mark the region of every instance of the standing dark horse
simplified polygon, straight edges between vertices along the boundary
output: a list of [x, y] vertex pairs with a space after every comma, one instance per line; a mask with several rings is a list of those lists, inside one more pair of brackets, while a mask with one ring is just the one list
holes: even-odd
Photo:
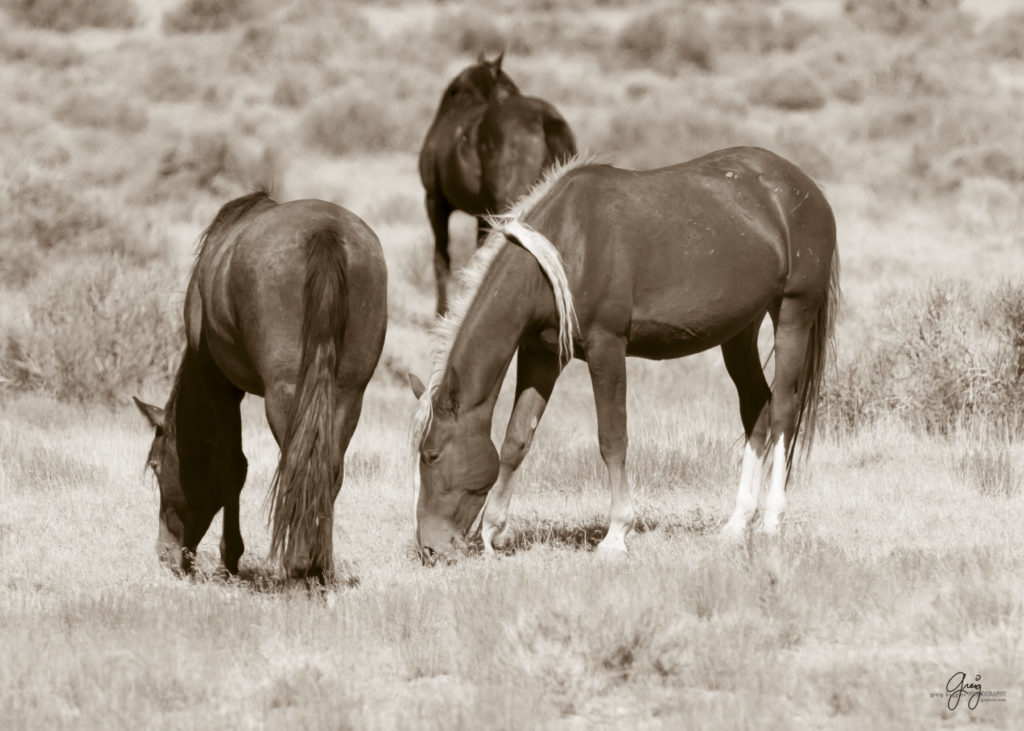
[[[623, 552], [634, 514], [626, 478], [626, 355], [667, 360], [721, 345], [726, 367], [737, 389], [747, 439], [735, 511], [723, 532], [728, 536], [743, 535], [759, 507], [761, 467], [770, 428], [774, 457], [761, 525], [764, 533], [778, 532], [798, 433], [803, 424], [808, 447], [838, 298], [838, 261], [834, 215], [821, 191], [799, 168], [772, 153], [756, 148], [731, 148], [674, 166], [642, 172], [572, 162], [550, 172], [538, 188], [500, 219], [468, 271], [475, 286], [440, 328], [438, 356], [428, 386], [410, 378], [420, 403], [413, 429], [417, 456], [416, 539], [425, 562], [462, 546], [478, 515], [485, 552], [505, 528], [514, 473], [522, 462], [565, 360], [575, 354], [588, 363], [596, 403], [600, 451], [606, 466], [611, 494], [610, 526], [599, 548]], [[499, 455], [489, 437], [494, 406], [506, 371], [518, 348], [515, 403]], [[757, 352], [757, 331], [768, 314], [775, 330], [775, 378], [769, 389]]]
[[549, 166], [572, 157], [576, 151], [575, 140], [567, 123], [552, 105], [541, 99], [521, 95], [518, 88], [501, 69], [503, 54], [488, 62], [482, 54], [477, 64], [466, 68], [450, 83], [441, 99], [438, 111], [424, 141], [419, 158], [420, 177], [426, 191], [426, 208], [435, 239], [435, 269], [437, 284], [437, 313], [444, 314], [448, 308], [447, 294], [450, 266], [448, 221], [453, 210], [460, 210], [478, 217], [478, 245], [482, 243], [485, 232], [484, 216], [504, 211], [527, 192]]
[[334, 204], [313, 200], [278, 204], [262, 191], [226, 203], [202, 236], [198, 255], [189, 281], [184, 309], [187, 343], [165, 410], [135, 400], [156, 431], [147, 462], [158, 476], [160, 491], [158, 556], [175, 570], [191, 571], [193, 553], [218, 509], [223, 508], [222, 564], [235, 574], [244, 548], [239, 526], [239, 497], [248, 469], [241, 442], [240, 403], [246, 392], [265, 397], [266, 416], [282, 453], [272, 487], [272, 555], [280, 556], [289, 576], [331, 577], [333, 504], [342, 482], [344, 456], [361, 411], [363, 392], [381, 353], [386, 327], [386, 271], [380, 243], [368, 226], [354, 214]]

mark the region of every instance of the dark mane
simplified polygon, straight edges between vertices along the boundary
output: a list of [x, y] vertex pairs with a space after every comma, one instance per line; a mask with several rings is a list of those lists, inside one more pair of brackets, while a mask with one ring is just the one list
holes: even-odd
[[263, 200], [270, 200], [270, 190], [264, 186], [257, 190], [232, 200], [222, 206], [211, 223], [201, 234], [197, 244], [196, 251], [197, 257], [201, 254], [207, 242], [213, 233], [219, 229], [237, 222]]

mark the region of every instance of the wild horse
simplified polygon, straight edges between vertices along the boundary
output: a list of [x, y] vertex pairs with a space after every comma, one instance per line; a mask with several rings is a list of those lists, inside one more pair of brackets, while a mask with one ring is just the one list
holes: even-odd
[[[778, 532], [798, 434], [804, 426], [805, 447], [812, 440], [819, 389], [832, 335], [838, 295], [838, 259], [834, 215], [819, 187], [795, 165], [763, 149], [731, 148], [671, 167], [639, 172], [573, 161], [549, 172], [544, 181], [505, 216], [497, 219], [486, 243], [467, 269], [467, 294], [439, 326], [437, 354], [428, 386], [410, 377], [419, 405], [412, 434], [416, 458], [416, 541], [426, 563], [460, 548], [478, 520], [485, 551], [490, 552], [506, 525], [513, 476], [525, 456], [562, 366], [574, 354], [588, 363], [596, 403], [599, 443], [611, 493], [609, 530], [598, 548], [623, 552], [634, 514], [626, 478], [626, 355], [667, 360], [721, 345], [726, 367], [738, 391], [746, 442], [735, 510], [723, 533], [743, 536], [759, 507], [762, 465], [770, 432], [774, 460], [760, 528], [767, 533]], [[500, 454], [489, 439], [494, 406], [507, 368], [518, 349], [515, 401]], [[775, 337], [775, 376], [769, 388], [758, 355], [757, 334], [765, 315], [771, 316]]]
[[329, 202], [309, 200], [278, 204], [265, 192], [257, 192], [226, 203], [203, 234], [186, 293], [184, 314], [187, 343], [165, 409], [135, 401], [156, 430], [147, 462], [157, 475], [160, 491], [158, 556], [176, 571], [191, 571], [194, 552], [218, 509], [223, 508], [222, 562], [234, 574], [244, 547], [239, 525], [239, 497], [248, 469], [241, 442], [240, 402], [247, 392], [264, 397], [267, 420], [282, 451], [272, 487], [272, 555], [281, 557], [289, 575], [331, 578], [333, 504], [342, 483], [345, 452], [360, 415], [363, 393], [381, 354], [386, 324], [386, 270], [380, 243], [368, 226], [354, 214]]
[[501, 68], [503, 54], [488, 62], [482, 55], [477, 63], [461, 71], [445, 90], [435, 117], [422, 146], [419, 161], [420, 177], [426, 191], [426, 208], [435, 239], [435, 271], [437, 283], [437, 313], [444, 314], [448, 306], [447, 294], [450, 266], [448, 221], [453, 210], [460, 210], [478, 217], [478, 245], [482, 242], [485, 231], [484, 215], [501, 212], [526, 193], [550, 164], [570, 158], [577, 150], [570, 127], [554, 107], [542, 99], [520, 95], [519, 89]]

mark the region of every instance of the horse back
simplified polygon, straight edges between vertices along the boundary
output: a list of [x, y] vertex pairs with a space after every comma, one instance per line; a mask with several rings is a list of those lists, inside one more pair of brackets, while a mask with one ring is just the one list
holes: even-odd
[[582, 330], [592, 326], [628, 335], [630, 353], [654, 358], [683, 356], [719, 344], [766, 311], [771, 303], [799, 288], [827, 288], [835, 235], [831, 209], [818, 187], [794, 165], [769, 152], [755, 148], [731, 148], [685, 163], [649, 171], [629, 171], [606, 166], [584, 166], [569, 171], [527, 215], [527, 221], [556, 244], [565, 264]]

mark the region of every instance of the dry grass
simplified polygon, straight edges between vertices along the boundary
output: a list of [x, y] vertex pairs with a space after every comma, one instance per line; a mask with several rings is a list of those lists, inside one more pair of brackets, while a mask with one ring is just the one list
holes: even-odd
[[[928, 12], [918, 3], [710, 3], [645, 9], [594, 0], [429, 4], [400, 1], [353, 5], [303, 0], [282, 7], [261, 3], [138, 4], [143, 21], [133, 29], [61, 33], [19, 25], [0, 28], [0, 204], [0, 594], [0, 716], [8, 727], [168, 727], [453, 728], [592, 727], [698, 728], [1024, 726], [1024, 568], [1019, 549], [1024, 516], [1020, 416], [1024, 315], [1019, 115], [1011, 16], [970, 27], [954, 11]], [[587, 370], [575, 363], [564, 373], [523, 470], [513, 507], [510, 549], [495, 562], [476, 557], [428, 570], [413, 561], [404, 439], [414, 404], [403, 375], [427, 369], [433, 293], [432, 251], [414, 155], [447, 79], [497, 42], [509, 43], [504, 67], [524, 89], [557, 103], [583, 146], [625, 165], [657, 166], [733, 144], [756, 144], [783, 152], [821, 180], [837, 214], [845, 296], [817, 450], [791, 486], [784, 538], [725, 549], [715, 538], [732, 507], [742, 445], [735, 394], [716, 351], [674, 363], [629, 362], [630, 479], [640, 514], [628, 561], [603, 562], [591, 549], [603, 534], [607, 504]], [[150, 435], [127, 398], [163, 402], [180, 341], [180, 300], [193, 242], [224, 200], [270, 178], [279, 198], [318, 197], [342, 203], [364, 217], [381, 237], [389, 269], [389, 335], [347, 461], [334, 545], [349, 580], [322, 595], [284, 586], [264, 560], [269, 542], [262, 505], [278, 456], [257, 398], [244, 402], [244, 443], [251, 465], [241, 513], [247, 549], [238, 580], [216, 580], [218, 524], [200, 547], [198, 579], [180, 582], [159, 570], [154, 554], [158, 497], [142, 466]], [[982, 675], [985, 689], [1008, 691], [1008, 701], [949, 711], [938, 693], [955, 670]], [[457, 215], [452, 223], [454, 265], [462, 266], [473, 250], [473, 222]], [[513, 396], [508, 382], [499, 400], [494, 437], [500, 439]]]

